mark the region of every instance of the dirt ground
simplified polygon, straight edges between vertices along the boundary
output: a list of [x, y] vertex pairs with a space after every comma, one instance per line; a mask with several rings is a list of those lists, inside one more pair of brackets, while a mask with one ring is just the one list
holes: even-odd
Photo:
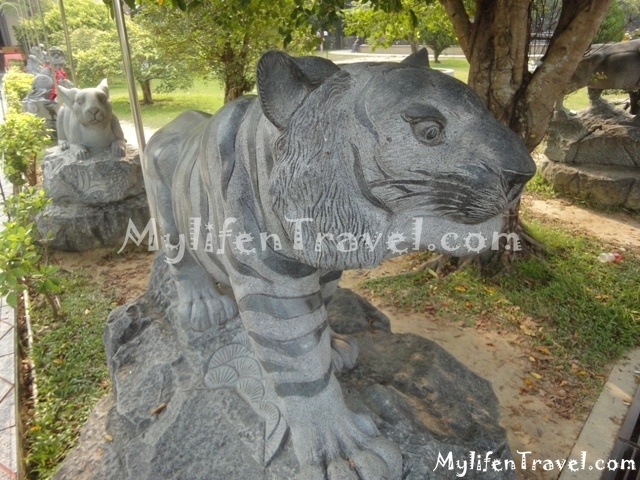
[[[562, 459], [568, 457], [586, 418], [567, 415], [552, 408], [539, 395], [522, 389], [532, 365], [528, 345], [524, 334], [491, 329], [481, 324], [466, 327], [429, 314], [422, 313], [408, 314], [385, 305], [359, 286], [360, 281], [373, 276], [390, 275], [407, 271], [412, 268], [411, 262], [406, 256], [389, 260], [374, 270], [360, 270], [345, 272], [341, 285], [356, 291], [378, 307], [391, 319], [393, 332], [421, 335], [437, 342], [475, 372], [491, 381], [501, 406], [501, 423], [508, 433], [509, 443], [512, 451], [531, 451], [531, 458], [544, 459]], [[597, 237], [611, 244], [612, 248], [640, 250], [640, 219], [623, 213], [609, 214], [598, 213], [574, 206], [564, 199], [542, 200], [532, 196], [524, 196], [522, 206], [530, 217], [547, 219], [573, 231]], [[133, 299], [145, 292], [152, 254], [140, 252], [127, 254], [126, 261], [113, 261], [113, 253], [99, 250], [85, 253], [57, 253], [54, 257], [64, 268], [89, 270], [108, 287], [117, 287], [119, 304]], [[519, 479], [556, 479], [559, 472], [519, 471]]]

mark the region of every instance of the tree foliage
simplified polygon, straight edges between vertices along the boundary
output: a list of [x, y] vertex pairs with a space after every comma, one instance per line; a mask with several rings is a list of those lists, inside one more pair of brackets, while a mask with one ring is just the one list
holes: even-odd
[[436, 3], [428, 7], [427, 13], [420, 23], [421, 24], [420, 33], [420, 37], [423, 42], [433, 50], [435, 63], [439, 63], [439, 56], [443, 50], [457, 43], [457, 39], [451, 23], [441, 4]]
[[617, 0], [612, 0], [607, 13], [593, 39], [592, 43], [606, 43], [622, 41], [625, 33], [626, 20], [624, 11]]
[[407, 8], [400, 11], [387, 13], [379, 9], [374, 9], [368, 1], [361, 1], [353, 3], [351, 8], [344, 10], [344, 23], [345, 33], [365, 37], [368, 43], [374, 47], [379, 46], [387, 47], [397, 40], [405, 40], [410, 44], [413, 52], [417, 51], [420, 40], [420, 25], [420, 19], [425, 19], [427, 6], [419, 1], [404, 2]]
[[[49, 42], [49, 47], [54, 45], [63, 46], [65, 42], [61, 14], [58, 4], [52, 0], [42, 0], [45, 29], [44, 33], [42, 29], [42, 23], [38, 14], [28, 18], [23, 18], [16, 27], [17, 38], [25, 39], [30, 32], [34, 32], [41, 39], [47, 38]], [[114, 24], [109, 15], [108, 10], [97, 5], [92, 0], [75, 0], [65, 2], [65, 9], [67, 24], [69, 32], [74, 32], [80, 29], [87, 29], [105, 31], [114, 28]]]
[[289, 40], [287, 50], [296, 53], [309, 51], [316, 39], [309, 28], [297, 28], [292, 24], [286, 34], [282, 26], [289, 24], [294, 3], [290, 0], [275, 0], [271, 2], [248, 0], [241, 3], [212, 0], [206, 0], [190, 5], [186, 12], [151, 3], [144, 3], [139, 14], [144, 15], [147, 28], [156, 36], [162, 38], [164, 50], [175, 59], [189, 57], [189, 62], [204, 73], [220, 80], [225, 87], [225, 101], [231, 100], [253, 89], [255, 63], [264, 51], [274, 48], [283, 48], [284, 41]]
[[379, 8], [374, 8], [370, 2], [362, 0], [351, 4], [351, 8], [345, 9], [344, 16], [345, 32], [351, 34], [367, 38], [368, 43], [375, 47], [380, 46], [387, 47], [397, 40], [404, 40], [409, 43], [413, 52], [417, 51], [419, 45], [426, 45], [433, 50], [435, 61], [439, 62], [438, 57], [443, 50], [457, 42], [452, 26], [443, 8], [439, 3], [416, 0], [408, 0], [403, 3], [404, 8], [399, 11], [386, 12]]
[[[118, 37], [114, 21], [110, 17], [108, 9], [90, 0], [74, 0], [65, 4], [65, 9], [77, 76], [81, 87], [95, 86], [102, 78], [122, 77], [124, 74]], [[151, 80], [158, 80], [157, 91], [169, 91], [190, 87], [194, 77], [185, 60], [189, 55], [169, 56], [164, 48], [164, 40], [148, 29], [143, 16], [136, 16], [127, 22], [128, 33], [132, 55], [132, 66], [135, 78], [142, 88], [145, 103], [152, 103]], [[50, 2], [45, 5], [44, 17], [47, 35], [51, 44], [64, 45], [64, 36], [59, 8], [56, 3]], [[29, 29], [41, 29], [41, 24], [37, 18], [23, 20], [18, 29], [25, 32]]]
[[[137, 14], [127, 25], [134, 78], [139, 84], [143, 93], [143, 104], [153, 104], [151, 85], [152, 79], [159, 82], [155, 90], [161, 92], [167, 92], [190, 87], [193, 81], [193, 71], [184, 56], [177, 58], [167, 53], [163, 46], [162, 39], [154, 35], [146, 26], [141, 16]], [[117, 32], [113, 28], [107, 31], [81, 28], [71, 34], [72, 43], [81, 46], [74, 55], [77, 62], [77, 76], [82, 79], [85, 85], [95, 85], [103, 78], [121, 77], [124, 75]]]

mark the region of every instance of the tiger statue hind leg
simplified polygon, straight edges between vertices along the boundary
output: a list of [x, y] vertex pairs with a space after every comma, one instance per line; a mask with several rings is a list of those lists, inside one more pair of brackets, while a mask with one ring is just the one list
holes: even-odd
[[[200, 329], [223, 321], [238, 311], [259, 362], [271, 381], [280, 411], [286, 420], [299, 464], [299, 480], [399, 480], [403, 473], [402, 455], [396, 445], [382, 436], [373, 420], [347, 409], [334, 371], [354, 365], [357, 349], [349, 339], [332, 333], [325, 309], [343, 269], [372, 267], [396, 253], [428, 248], [463, 256], [471, 244], [487, 248], [481, 241], [502, 230], [505, 212], [517, 201], [524, 184], [536, 170], [526, 149], [512, 132], [494, 120], [472, 91], [461, 82], [425, 67], [424, 51], [409, 57], [401, 64], [360, 63], [339, 68], [330, 61], [315, 57], [294, 58], [272, 50], [261, 57], [257, 70], [258, 95], [231, 102], [213, 116], [194, 112], [184, 114], [152, 137], [146, 150], [144, 165], [148, 191], [179, 293], [179, 306], [188, 323]], [[220, 290], [229, 287], [233, 298], [221, 295]]]
[[[237, 306], [233, 300], [219, 291], [215, 284], [216, 280], [214, 276], [203, 268], [192, 255], [186, 254], [179, 249], [184, 248], [184, 234], [180, 233], [174, 217], [171, 195], [172, 180], [180, 160], [181, 145], [185, 137], [191, 140], [201, 132], [211, 115], [201, 112], [190, 111], [182, 114], [151, 138], [144, 156], [144, 174], [145, 186], [150, 205], [153, 209], [153, 217], [157, 223], [167, 261], [178, 292], [178, 318], [185, 323], [185, 327], [200, 332], [222, 323], [237, 314]], [[179, 261], [173, 260], [180, 256]]]

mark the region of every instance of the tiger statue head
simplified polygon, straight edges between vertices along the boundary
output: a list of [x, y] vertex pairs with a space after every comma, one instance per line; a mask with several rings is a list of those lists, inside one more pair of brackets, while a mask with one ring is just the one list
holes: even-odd
[[[257, 72], [258, 93], [264, 115], [280, 131], [273, 146], [274, 165], [268, 182], [273, 209], [288, 237], [302, 242], [303, 247], [291, 252], [302, 262], [319, 268], [338, 269], [371, 267], [393, 254], [415, 248], [441, 251], [460, 256], [470, 253], [463, 242], [448, 244], [452, 239], [462, 239], [471, 234], [482, 235], [490, 246], [492, 236], [503, 229], [505, 212], [517, 201], [525, 183], [535, 173], [535, 166], [527, 149], [514, 133], [494, 118], [471, 89], [462, 82], [426, 66], [426, 50], [410, 56], [401, 63], [360, 63], [339, 67], [327, 60], [315, 57], [293, 58], [281, 52], [267, 52], [259, 62]], [[422, 232], [414, 232], [418, 224]]]

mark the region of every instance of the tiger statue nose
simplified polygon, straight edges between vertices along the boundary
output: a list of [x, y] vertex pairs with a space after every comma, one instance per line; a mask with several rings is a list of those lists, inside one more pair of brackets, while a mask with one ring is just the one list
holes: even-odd
[[[505, 134], [502, 140], [496, 140], [496, 144], [493, 145], [494, 151], [501, 152], [501, 166], [504, 190], [509, 203], [514, 202], [521, 193], [526, 183], [532, 178], [536, 171], [536, 166], [529, 152], [523, 142], [511, 131], [504, 127]], [[508, 152], [505, 156], [504, 152]]]
[[522, 173], [510, 171], [504, 171], [505, 182], [506, 186], [506, 192], [508, 203], [510, 204], [516, 200], [520, 195], [526, 183], [531, 179], [535, 172], [535, 164], [532, 172]]

